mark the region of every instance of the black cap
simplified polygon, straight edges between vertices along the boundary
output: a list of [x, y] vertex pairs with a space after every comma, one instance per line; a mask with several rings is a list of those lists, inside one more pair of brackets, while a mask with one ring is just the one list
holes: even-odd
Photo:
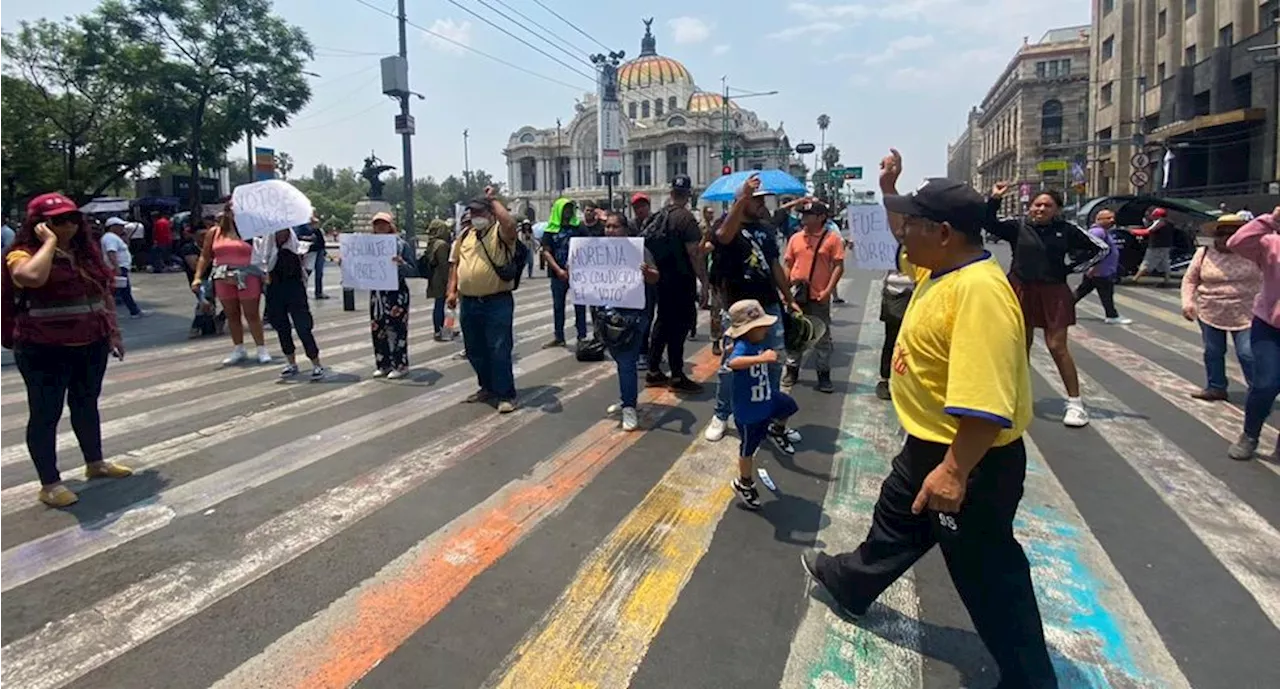
[[674, 177], [671, 182], [671, 190], [677, 192], [691, 193], [692, 188], [692, 183], [691, 178], [687, 175], [681, 174]]
[[815, 214], [829, 216], [830, 212], [827, 205], [820, 201], [813, 201], [802, 205], [800, 210], [801, 214]]
[[980, 233], [987, 215], [987, 201], [981, 194], [965, 183], [945, 178], [930, 178], [915, 190], [905, 195], [885, 195], [884, 200], [885, 208], [890, 212], [913, 217], [920, 217], [940, 223], [947, 223], [957, 230], [969, 234]]
[[492, 203], [491, 200], [485, 197], [479, 197], [468, 202], [466, 207], [468, 210], [484, 212], [491, 211], [492, 207]]

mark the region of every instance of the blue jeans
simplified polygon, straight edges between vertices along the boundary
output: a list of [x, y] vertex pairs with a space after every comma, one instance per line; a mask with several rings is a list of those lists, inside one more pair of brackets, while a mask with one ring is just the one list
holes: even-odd
[[445, 324], [447, 307], [446, 306], [446, 297], [438, 297], [434, 299], [433, 316], [433, 324], [434, 332], [437, 336], [443, 334]]
[[459, 318], [468, 360], [476, 373], [480, 389], [501, 400], [514, 400], [516, 396], [513, 367], [513, 331], [514, 299], [510, 291], [484, 297], [461, 297]]
[[1241, 368], [1247, 384], [1252, 384], [1253, 355], [1250, 340], [1250, 330], [1226, 331], [1200, 321], [1204, 351], [1204, 360], [1207, 377], [1207, 388], [1215, 390], [1227, 390], [1228, 384], [1225, 362], [1228, 335], [1232, 339]]
[[[552, 276], [550, 282], [553, 299], [553, 318], [554, 336], [557, 341], [565, 341], [566, 302], [569, 291], [569, 283]], [[578, 340], [585, 340], [587, 336], [587, 318], [585, 305], [574, 305], [575, 328]]]
[[610, 347], [609, 350], [616, 363], [620, 392], [620, 401], [623, 407], [636, 407], [638, 402], [639, 386], [638, 375], [638, 365], [642, 350], [643, 343], [637, 331], [625, 348]]
[[134, 299], [131, 290], [131, 286], [130, 269], [126, 267], [120, 267], [120, 275], [126, 279], [126, 285], [123, 287], [115, 287], [115, 298], [125, 306], [131, 315], [138, 315], [141, 311]]
[[[785, 360], [785, 347], [784, 328], [781, 317], [782, 311], [781, 305], [773, 304], [765, 307], [766, 312], [778, 318], [763, 343], [765, 347], [776, 350], [779, 355], [779, 363], [769, 364], [768, 373], [772, 388], [777, 391], [780, 387], [782, 368], [781, 362]], [[722, 366], [719, 372], [715, 416], [723, 421], [727, 421], [732, 412], [733, 388], [732, 390], [733, 373], [723, 366], [733, 349], [733, 340], [725, 335], [723, 342]], [[729, 319], [727, 311], [722, 311], [720, 315], [724, 330], [729, 328]]]
[[527, 275], [529, 278], [533, 278], [534, 264], [535, 259], [534, 255], [536, 252], [531, 250], [528, 254], [527, 269]]

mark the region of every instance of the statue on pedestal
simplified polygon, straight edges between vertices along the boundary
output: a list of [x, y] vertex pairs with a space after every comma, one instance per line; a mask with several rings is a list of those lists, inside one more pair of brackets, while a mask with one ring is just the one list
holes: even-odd
[[373, 200], [377, 200], [381, 199], [384, 186], [384, 182], [378, 178], [384, 172], [395, 169], [395, 166], [382, 164], [382, 161], [371, 151], [370, 156], [364, 159], [364, 166], [360, 174], [362, 178], [368, 181], [370, 186], [367, 198]]

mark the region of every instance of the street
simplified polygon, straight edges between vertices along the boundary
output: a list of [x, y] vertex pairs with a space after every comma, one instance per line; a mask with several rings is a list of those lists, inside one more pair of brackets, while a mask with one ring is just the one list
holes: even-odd
[[[883, 330], [878, 320], [881, 273], [850, 270], [834, 311], [835, 395], [816, 393], [812, 369], [797, 384], [799, 449], [791, 458], [765, 444], [758, 456], [778, 487], [756, 514], [739, 508], [730, 491], [738, 445], [735, 436], [710, 444], [701, 435], [712, 411], [717, 359], [710, 354], [705, 311], [687, 354], [695, 379], [708, 383], [703, 394], [685, 398], [655, 387], [641, 392], [640, 431], [624, 434], [603, 412], [619, 393], [612, 361], [583, 365], [566, 349], [539, 349], [551, 337], [551, 299], [544, 276], [526, 280], [516, 295], [518, 412], [499, 416], [488, 406], [460, 404], [476, 385], [459, 343], [430, 341], [431, 304], [413, 282], [409, 379], [373, 380], [366, 294], [344, 313], [334, 270], [328, 300], [311, 302], [328, 379], [283, 381], [275, 332], [265, 335], [279, 365], [218, 367], [230, 346], [226, 337], [186, 340], [191, 305], [181, 274], [137, 275], [135, 293], [149, 318], [122, 321], [129, 353], [109, 367], [101, 403], [105, 454], [137, 472], [125, 480], [82, 482], [79, 451], [65, 414], [59, 439], [60, 467], [81, 502], [63, 511], [36, 502], [37, 480], [24, 443], [26, 396], [16, 369], [4, 367], [0, 461], [3, 684], [16, 689], [94, 688], [551, 687], [900, 689], [996, 686], [997, 677], [935, 549], [855, 625], [838, 618], [811, 589], [797, 556], [815, 542], [830, 552], [854, 549], [870, 525], [871, 507], [902, 437], [891, 405], [873, 395]], [[1225, 456], [1242, 423], [1243, 376], [1230, 353], [1231, 403], [1206, 403], [1188, 397], [1205, 383], [1199, 330], [1179, 314], [1177, 288], [1119, 287], [1116, 306], [1134, 325], [1106, 326], [1095, 296], [1081, 302], [1071, 342], [1092, 420], [1086, 429], [1064, 428], [1062, 383], [1042, 342], [1032, 352], [1037, 417], [1027, 438], [1032, 460], [1018, 522], [1061, 687], [1263, 688], [1280, 686], [1280, 466], [1270, 460], [1280, 421], [1262, 433], [1261, 459], [1236, 463]]]

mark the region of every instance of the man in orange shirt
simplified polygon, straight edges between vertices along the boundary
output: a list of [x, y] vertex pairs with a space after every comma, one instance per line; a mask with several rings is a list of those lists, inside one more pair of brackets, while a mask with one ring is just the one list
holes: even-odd
[[[810, 319], [822, 321], [824, 326], [822, 335], [812, 348], [818, 377], [817, 391], [831, 393], [834, 389], [831, 380], [831, 355], [833, 348], [830, 332], [831, 300], [844, 269], [845, 248], [843, 239], [839, 233], [828, 228], [829, 209], [821, 201], [811, 200], [801, 206], [801, 230], [792, 235], [787, 243], [783, 258], [795, 301]], [[798, 379], [804, 352], [789, 352], [781, 385], [783, 391], [789, 391]]]

